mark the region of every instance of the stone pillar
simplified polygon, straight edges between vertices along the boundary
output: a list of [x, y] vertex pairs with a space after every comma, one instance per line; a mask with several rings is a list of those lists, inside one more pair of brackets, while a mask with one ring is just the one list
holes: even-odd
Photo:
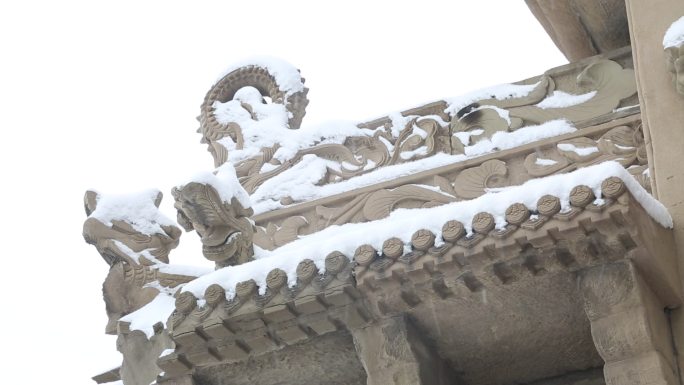
[[605, 362], [604, 373], [607, 385], [678, 385], [679, 381], [671, 331], [664, 305], [642, 278], [631, 261], [626, 260], [615, 263], [596, 267], [582, 272], [580, 279], [585, 310], [590, 321], [592, 336], [597, 350]]
[[[653, 193], [668, 209], [674, 220], [674, 231], [677, 248], [680, 277], [684, 278], [684, 167], [680, 166], [684, 163], [684, 96], [678, 94], [666, 64], [667, 58], [662, 45], [663, 37], [672, 22], [684, 15], [684, 0], [626, 0], [627, 10], [637, 83], [648, 153]], [[672, 312], [672, 325], [678, 351], [684, 352], [684, 311], [681, 306]], [[684, 356], [679, 354], [679, 367], [684, 369]]]
[[147, 385], [156, 380], [161, 371], [156, 362], [161, 353], [166, 349], [173, 348], [174, 345], [166, 331], [153, 335], [149, 340], [143, 332], [135, 330], [127, 333], [119, 333], [117, 340], [117, 349], [123, 354], [123, 362], [120, 371], [120, 375], [125, 385]]
[[424, 341], [423, 337], [407, 319], [405, 315], [379, 321], [366, 327], [352, 331], [358, 356], [367, 373], [367, 385], [443, 385], [456, 383], [456, 378], [447, 363]]

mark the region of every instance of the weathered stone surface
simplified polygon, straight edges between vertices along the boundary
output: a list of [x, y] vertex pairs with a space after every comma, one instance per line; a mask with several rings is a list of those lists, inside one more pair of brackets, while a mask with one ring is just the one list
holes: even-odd
[[112, 382], [116, 381], [121, 380], [119, 370], [120, 372], [120, 367], [115, 368], [92, 377], [93, 381], [94, 381], [99, 384]]
[[379, 385], [386, 384], [407, 385], [411, 384], [420, 385], [441, 385], [457, 383], [457, 378], [448, 365], [424, 338], [423, 333], [415, 328], [404, 315], [383, 320], [378, 323], [358, 329], [352, 331], [357, 352], [368, 376], [367, 385]]
[[135, 274], [135, 268], [124, 263], [118, 263], [111, 267], [107, 276], [103, 284], [103, 297], [108, 318], [108, 322], [105, 329], [106, 334], [117, 334], [117, 323], [120, 318], [142, 307], [153, 300], [159, 292], [156, 288], [143, 287], [144, 283], [139, 285], [134, 284], [135, 279], [130, 278], [131, 274]]
[[681, 45], [665, 49], [667, 59], [666, 60], [667, 68], [672, 77], [675, 89], [679, 94], [684, 95], [684, 44]]
[[315, 338], [304, 343], [288, 346], [272, 353], [236, 363], [210, 366], [197, 369], [193, 377], [197, 384], [208, 385], [300, 384], [323, 385], [366, 385], [366, 374], [356, 355], [351, 335], [347, 332], [340, 331]]
[[123, 362], [120, 372], [121, 378], [126, 385], [148, 385], [155, 380], [162, 370], [157, 365], [157, 359], [164, 350], [173, 348], [174, 344], [165, 331], [154, 335], [149, 340], [144, 333], [138, 331], [134, 331], [130, 333], [120, 333], [117, 340], [117, 349], [123, 354]]
[[629, 44], [630, 40], [624, 1], [615, 0], [526, 0], [527, 5], [557, 46], [571, 62], [622, 47]]
[[585, 309], [590, 320], [593, 339], [599, 353], [606, 363], [604, 370], [607, 385], [640, 384], [678, 384], [677, 363], [669, 321], [662, 302], [648, 286], [630, 260], [593, 268], [582, 273], [580, 281], [584, 300]]
[[[645, 1], [626, 0], [626, 4], [633, 50], [640, 104], [643, 112], [644, 126], [644, 135], [646, 139], [650, 173], [654, 196], [667, 207], [675, 223], [674, 230], [676, 249], [670, 250], [671, 255], [676, 255], [678, 262], [680, 280], [684, 275], [684, 208], [682, 193], [684, 182], [684, 169], [682, 165], [682, 148], [684, 148], [684, 131], [681, 126], [684, 119], [684, 99], [673, 85], [673, 72], [679, 74], [672, 60], [679, 56], [680, 50], [663, 51], [663, 37], [670, 25], [684, 14], [684, 3], [678, 0], [659, 0]], [[673, 325], [677, 347], [680, 352], [684, 351], [684, 310], [681, 306], [673, 311]], [[680, 354], [679, 364], [680, 373], [684, 373], [684, 354]], [[673, 66], [667, 67], [670, 62]]]

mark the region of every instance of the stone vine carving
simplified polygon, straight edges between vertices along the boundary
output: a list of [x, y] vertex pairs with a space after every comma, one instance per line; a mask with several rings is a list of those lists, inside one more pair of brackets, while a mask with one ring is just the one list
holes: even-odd
[[[461, 110], [452, 118], [444, 114], [432, 115], [434, 108], [416, 109], [406, 113], [424, 113], [429, 115], [408, 115], [400, 119], [381, 118], [377, 124], [359, 124], [360, 129], [374, 130], [372, 135], [366, 133], [348, 137], [343, 143], [316, 143], [284, 161], [275, 158], [279, 145], [259, 149], [258, 154], [235, 164], [240, 183], [252, 194], [264, 181], [281, 174], [301, 162], [304, 157], [311, 155], [336, 163], [337, 167], [329, 167], [318, 184], [333, 183], [367, 173], [382, 167], [421, 159], [438, 153], [463, 154], [465, 147], [490, 138], [497, 132], [514, 131], [524, 126], [562, 118], [572, 122], [587, 120], [613, 111], [622, 100], [636, 94], [633, 71], [609, 60], [598, 60], [585, 68], [577, 78], [577, 88], [596, 92], [590, 99], [580, 104], [559, 108], [542, 108], [536, 105], [557, 90], [552, 76], [543, 75], [533, 90], [525, 96], [502, 100], [494, 99], [483, 99]], [[297, 130], [304, 115], [307, 89], [293, 94], [282, 92], [274, 77], [265, 69], [255, 66], [247, 66], [229, 73], [209, 91], [202, 106], [200, 118], [200, 130], [218, 166], [227, 160], [227, 149], [218, 141], [229, 136], [236, 149], [243, 149], [242, 128], [236, 123], [220, 124], [214, 115], [214, 103], [232, 100], [236, 93], [245, 87], [254, 87], [261, 95], [285, 106], [290, 115], [289, 128]], [[264, 102], [262, 97], [239, 100], [245, 110], [253, 112], [254, 106], [250, 104]], [[471, 133], [465, 143], [453, 134], [461, 132]]]
[[665, 49], [665, 52], [667, 60], [667, 66], [668, 70], [671, 74], [674, 82], [676, 91], [680, 94], [684, 96], [684, 44], [681, 45], [669, 47]]
[[[580, 122], [611, 113], [624, 100], [636, 94], [633, 70], [624, 68], [615, 61], [600, 59], [583, 68], [577, 77], [574, 92], [591, 93], [591, 97], [583, 102], [554, 108], [543, 108], [537, 105], [558, 90], [553, 75], [542, 75], [532, 90], [524, 96], [505, 99], [481, 99], [450, 116], [435, 110], [445, 108], [446, 103], [436, 103], [409, 111], [403, 116], [386, 117], [359, 126], [359, 135], [349, 136], [341, 143], [319, 142], [300, 150], [285, 161], [276, 155], [280, 148], [279, 144], [257, 150], [257, 154], [234, 164], [238, 178], [249, 194], [255, 192], [262, 183], [283, 173], [313, 156], [329, 162], [327, 168], [317, 185], [334, 183], [367, 173], [382, 167], [418, 160], [440, 153], [464, 154], [467, 147], [489, 139], [498, 132], [512, 132], [526, 126], [540, 124], [557, 119]], [[361, 194], [339, 205], [317, 207], [314, 215], [292, 216], [278, 223], [265, 223], [257, 228], [254, 236], [257, 244], [268, 249], [284, 245], [300, 236], [334, 224], [369, 221], [383, 218], [396, 208], [428, 207], [480, 196], [489, 188], [508, 186], [508, 167], [503, 160], [492, 160], [447, 177], [435, 176], [431, 186], [404, 186]], [[307, 88], [293, 94], [282, 91], [275, 78], [265, 69], [255, 66], [247, 66], [229, 73], [210, 90], [202, 106], [200, 131], [214, 156], [217, 166], [228, 160], [228, 149], [219, 143], [228, 136], [238, 151], [243, 149], [242, 128], [237, 122], [219, 123], [215, 115], [215, 102], [237, 101], [257, 122], [259, 106], [267, 96], [274, 103], [285, 106], [291, 118], [287, 123], [290, 129], [297, 129], [305, 113]], [[597, 158], [590, 154], [575, 157], [572, 152], [560, 150], [550, 151], [541, 162], [531, 158], [524, 164], [530, 175], [539, 176], [565, 171], [610, 158], [617, 159], [630, 167], [635, 163], [624, 159], [628, 152], [602, 142], [600, 149], [611, 154]], [[568, 144], [587, 147], [592, 139], [584, 138]], [[643, 170], [632, 167], [634, 176], [646, 179]], [[284, 196], [279, 203], [287, 205], [299, 202]], [[245, 91], [245, 87], [253, 87], [257, 90]], [[616, 146], [629, 147], [621, 141]], [[247, 92], [249, 97], [237, 96]]]
[[[497, 132], [515, 131], [523, 126], [538, 124], [557, 119], [564, 119], [571, 122], [578, 122], [600, 116], [611, 112], [625, 99], [637, 93], [633, 69], [623, 69], [618, 63], [608, 60], [599, 60], [585, 68], [577, 77], [577, 85], [582, 89], [596, 92], [590, 99], [577, 105], [555, 108], [542, 108], [536, 105], [553, 92], [556, 87], [552, 78], [548, 76], [543, 76], [535, 90], [522, 101], [518, 99], [497, 100], [493, 99], [482, 100], [463, 108], [451, 122], [452, 133], [463, 132], [475, 133], [469, 136], [470, 144], [475, 144], [481, 140], [490, 138]], [[463, 153], [464, 144], [457, 140], [452, 140], [454, 153]], [[502, 116], [501, 109], [505, 109], [507, 117]]]
[[626, 125], [613, 128], [596, 140], [585, 137], [579, 137], [559, 142], [556, 146], [530, 154], [525, 158], [524, 167], [529, 174], [534, 177], [540, 177], [558, 173], [569, 172], [578, 168], [607, 161], [616, 161], [622, 164], [639, 182], [645, 189], [650, 190], [650, 180], [648, 173], [647, 155], [640, 124], [635, 128]]
[[[480, 165], [464, 170], [452, 181], [440, 176], [435, 176], [435, 185], [439, 186], [439, 192], [432, 186], [406, 185], [393, 189], [383, 189], [369, 193], [361, 194], [342, 206], [336, 207], [317, 206], [315, 210], [316, 216], [312, 219], [327, 226], [370, 221], [386, 218], [395, 208], [427, 208], [461, 200], [474, 198], [483, 195], [488, 188], [506, 186], [506, 177], [508, 170], [505, 162], [496, 159], [487, 161]], [[271, 223], [265, 228], [258, 227], [254, 242], [265, 248], [275, 248], [294, 240], [300, 235], [300, 230], [311, 224], [307, 218], [300, 216], [293, 216], [284, 220], [279, 227]]]
[[621, 163], [646, 189], [650, 190], [646, 152], [640, 122], [632, 125], [623, 125], [612, 128], [596, 139], [585, 137], [578, 137], [546, 145], [529, 154], [521, 153], [514, 169], [505, 161], [497, 159], [487, 160], [479, 165], [463, 169], [454, 176], [435, 175], [429, 185], [406, 185], [391, 189], [382, 189], [357, 195], [339, 206], [320, 205], [315, 207], [314, 213], [289, 217], [278, 225], [271, 222], [264, 227], [257, 227], [256, 242], [263, 248], [274, 248], [284, 245], [300, 236], [329, 226], [370, 221], [385, 218], [396, 208], [412, 208], [431, 207], [466, 199], [476, 198], [486, 193], [487, 189], [503, 187], [521, 183], [528, 179], [573, 171], [578, 168], [612, 160]]
[[253, 225], [249, 218], [253, 212], [251, 208], [245, 209], [234, 196], [229, 204], [223, 201], [214, 187], [208, 184], [193, 182], [174, 188], [171, 192], [175, 200], [174, 206], [178, 212], [178, 222], [187, 231], [195, 230], [200, 237], [203, 245], [203, 253], [206, 258], [216, 263], [217, 268], [244, 263], [253, 259], [253, 247], [252, 240], [254, 232]]

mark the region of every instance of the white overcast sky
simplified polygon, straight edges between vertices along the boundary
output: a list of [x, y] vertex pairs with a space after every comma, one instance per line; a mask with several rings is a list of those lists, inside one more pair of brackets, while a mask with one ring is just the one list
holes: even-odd
[[[120, 361], [114, 338], [103, 335], [106, 318], [100, 290], [108, 268], [94, 248], [82, 242], [83, 192], [90, 187], [105, 192], [137, 191], [154, 187], [165, 192], [164, 211], [174, 219], [169, 189], [194, 172], [212, 168], [212, 158], [199, 143], [196, 118], [205, 93], [228, 64], [255, 55], [279, 56], [300, 68], [310, 92], [304, 125], [332, 119], [364, 120], [486, 86], [525, 79], [566, 62], [521, 0], [381, 1], [193, 1], [16, 1], [0, 3], [0, 156], [2, 171], [2, 260], [0, 333], [3, 339], [0, 384], [92, 384], [90, 377]], [[180, 248], [171, 253], [171, 262], [204, 264], [196, 234], [182, 236]]]

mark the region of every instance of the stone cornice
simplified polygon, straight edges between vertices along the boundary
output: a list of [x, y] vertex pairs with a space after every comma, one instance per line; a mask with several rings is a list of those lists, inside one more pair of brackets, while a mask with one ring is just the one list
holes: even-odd
[[275, 269], [268, 273], [266, 293], [258, 294], [255, 282], [250, 280], [237, 285], [234, 298], [226, 300], [225, 290], [215, 283], [207, 288], [203, 303], [199, 304], [197, 299], [189, 292], [184, 292], [177, 296], [175, 311], [169, 320], [169, 333], [177, 346], [175, 352], [159, 359], [158, 364], [170, 377], [188, 372], [195, 366], [205, 366], [222, 362], [234, 362], [271, 351], [321, 335], [342, 329], [359, 327], [371, 321], [371, 315], [361, 294], [355, 288], [352, 275], [353, 267], [348, 257], [334, 252], [326, 258], [326, 272], [321, 274], [311, 260], [303, 260], [297, 268], [297, 285], [288, 288], [286, 273], [279, 269]]
[[[668, 251], [674, 247], [672, 232], [653, 222], [645, 211], [626, 190], [622, 181], [616, 177], [610, 177], [602, 183], [602, 204], [597, 205], [592, 190], [585, 186], [576, 186], [570, 194], [571, 209], [561, 213], [559, 199], [548, 194], [539, 199], [536, 212], [529, 211], [523, 204], [513, 204], [506, 212], [507, 225], [499, 230], [494, 229], [494, 218], [484, 211], [473, 218], [473, 234], [467, 236], [462, 223], [452, 221], [445, 223], [442, 232], [443, 244], [435, 247], [435, 235], [424, 229], [413, 234], [410, 252], [396, 252], [404, 245], [396, 239], [388, 239], [378, 252], [368, 245], [360, 246], [355, 253], [357, 288], [364, 293], [379, 291], [400, 298], [402, 303], [395, 311], [402, 312], [421, 301], [417, 292], [410, 289], [416, 285], [431, 287], [437, 297], [461, 296], [480, 291], [491, 285], [505, 285], [519, 280], [532, 279], [536, 276], [564, 271], [569, 272], [622, 259], [632, 259], [646, 274], [655, 290], [672, 305], [680, 304], [682, 297], [675, 268], [676, 262]], [[375, 310], [384, 316], [393, 312], [385, 305], [376, 302]]]
[[570, 197], [571, 209], [561, 212], [559, 198], [549, 195], [540, 198], [536, 210], [531, 211], [521, 204], [512, 204], [506, 213], [507, 226], [495, 230], [493, 216], [485, 212], [476, 215], [472, 222], [473, 234], [467, 235], [463, 225], [453, 220], [444, 224], [441, 242], [436, 246], [436, 235], [424, 229], [415, 233], [408, 248], [399, 240], [391, 238], [377, 251], [368, 245], [359, 245], [354, 256], [333, 252], [326, 259], [326, 273], [320, 274], [309, 259], [299, 263], [295, 287], [288, 287], [286, 274], [277, 268], [268, 274], [266, 294], [260, 296], [253, 280], [238, 284], [235, 298], [226, 301], [225, 290], [216, 284], [206, 288], [205, 303], [201, 303], [188, 291], [177, 298], [176, 310], [169, 320], [170, 334], [177, 345], [174, 353], [160, 358], [157, 364], [171, 377], [189, 373], [196, 367], [239, 361], [338, 330], [362, 327], [372, 320], [406, 312], [423, 301], [426, 295], [442, 298], [470, 296], [492, 285], [506, 285], [522, 280], [533, 280], [542, 275], [570, 272], [623, 259], [633, 260], [656, 291], [673, 307], [681, 302], [681, 295], [672, 258], [666, 252], [673, 244], [672, 231], [657, 224], [635, 200], [618, 177], [609, 177], [602, 184], [602, 196], [597, 198], [587, 186], [575, 186]]

